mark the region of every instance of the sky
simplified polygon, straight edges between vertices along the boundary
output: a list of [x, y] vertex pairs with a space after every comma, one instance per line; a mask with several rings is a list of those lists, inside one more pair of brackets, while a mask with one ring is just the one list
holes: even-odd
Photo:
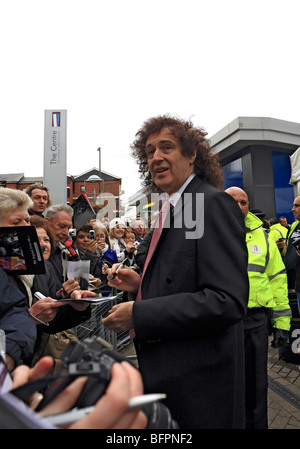
[[99, 154], [96, 148], [101, 147], [101, 170], [122, 178], [122, 187], [127, 198], [141, 188], [137, 166], [131, 155], [130, 145], [143, 122], [153, 116], [168, 113], [192, 120], [194, 124], [204, 128], [210, 137], [239, 116], [271, 117], [300, 123], [299, 54], [299, 0], [170, 0], [51, 0], [1, 1], [0, 10], [1, 67], [0, 74], [0, 137], [1, 159], [0, 173], [23, 173], [27, 176], [43, 176], [44, 111], [48, 109], [67, 109], [67, 174], [78, 175], [99, 166]]

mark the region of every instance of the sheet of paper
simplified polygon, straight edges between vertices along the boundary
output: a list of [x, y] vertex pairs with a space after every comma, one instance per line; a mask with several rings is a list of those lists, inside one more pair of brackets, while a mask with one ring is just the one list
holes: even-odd
[[61, 301], [68, 301], [90, 303], [94, 305], [100, 305], [100, 304], [114, 300], [118, 296], [109, 296], [101, 297], [97, 296], [95, 297], [91, 297], [78, 299], [66, 298], [61, 299]]

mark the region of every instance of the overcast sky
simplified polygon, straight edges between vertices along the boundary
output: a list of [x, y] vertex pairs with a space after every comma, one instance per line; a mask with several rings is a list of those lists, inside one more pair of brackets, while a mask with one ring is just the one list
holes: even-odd
[[122, 187], [128, 197], [140, 188], [136, 162], [132, 160], [129, 147], [143, 121], [154, 115], [172, 113], [184, 118], [190, 118], [211, 136], [239, 116], [260, 116], [271, 117], [300, 123], [299, 59], [299, 30], [300, 0], [180, 0], [84, 0], [16, 0], [1, 2], [0, 12], [1, 66], [1, 100], [0, 117], [1, 173], [25, 172], [25, 176], [43, 176], [44, 109], [67, 109], [67, 174], [77, 175], [99, 165], [99, 154], [96, 149], [101, 146], [101, 169], [123, 179]]

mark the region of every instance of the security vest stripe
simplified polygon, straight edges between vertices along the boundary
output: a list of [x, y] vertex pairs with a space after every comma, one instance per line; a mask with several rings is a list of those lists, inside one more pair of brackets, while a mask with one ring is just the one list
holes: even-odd
[[280, 234], [283, 239], [284, 237], [282, 233], [278, 228], [274, 228], [278, 233], [279, 231], [279, 235]]
[[264, 273], [265, 271], [265, 267], [260, 265], [254, 264], [248, 264], [248, 268], [247, 269], [249, 273], [249, 271], [253, 272]]
[[284, 316], [292, 316], [292, 314], [291, 309], [287, 309], [283, 310], [277, 310], [279, 311], [273, 310], [273, 318]]
[[267, 251], [266, 255], [265, 268], [265, 270], [267, 266], [269, 261], [269, 244], [268, 235], [265, 231], [264, 233], [265, 241], [266, 241]]
[[269, 277], [269, 280], [271, 280], [275, 278], [277, 276], [281, 274], [285, 274], [287, 273], [286, 269], [284, 269], [275, 274], [271, 276], [267, 276]]

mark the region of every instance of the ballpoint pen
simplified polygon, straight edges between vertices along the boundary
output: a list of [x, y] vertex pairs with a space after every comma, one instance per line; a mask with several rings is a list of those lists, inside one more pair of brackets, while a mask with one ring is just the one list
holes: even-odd
[[[59, 427], [66, 426], [84, 417], [94, 410], [94, 406], [84, 408], [80, 409], [76, 408], [68, 412], [59, 414], [55, 414], [44, 418], [53, 425]], [[155, 393], [157, 394], [147, 394], [130, 398], [128, 407], [127, 411], [132, 411], [154, 402], [161, 400], [166, 398], [166, 394]]]
[[116, 272], [112, 275], [111, 280], [115, 278], [117, 275], [119, 271], [124, 265], [125, 263], [128, 259], [129, 258], [125, 258], [116, 270]]

